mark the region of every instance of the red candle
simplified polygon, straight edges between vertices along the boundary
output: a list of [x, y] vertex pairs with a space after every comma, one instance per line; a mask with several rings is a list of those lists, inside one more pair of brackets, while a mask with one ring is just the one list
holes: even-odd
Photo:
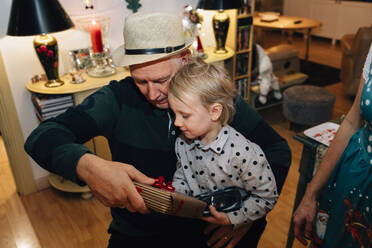
[[89, 29], [92, 43], [92, 47], [93, 53], [98, 53], [103, 52], [103, 46], [101, 29], [101, 25], [98, 21], [94, 20], [92, 20], [89, 24]]

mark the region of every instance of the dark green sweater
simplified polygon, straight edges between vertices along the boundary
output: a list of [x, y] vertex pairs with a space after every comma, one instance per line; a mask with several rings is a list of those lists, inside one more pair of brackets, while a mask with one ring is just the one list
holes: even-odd
[[[148, 176], [156, 178], [163, 175], [167, 181], [171, 181], [175, 169], [176, 159], [174, 152], [174, 142], [180, 131], [172, 125], [168, 132], [169, 118], [166, 110], [160, 110], [149, 103], [135, 86], [132, 78], [129, 77], [119, 82], [113, 81], [84, 100], [80, 105], [69, 109], [58, 117], [43, 122], [31, 133], [25, 144], [25, 150], [40, 166], [49, 171], [81, 184], [76, 173], [77, 162], [83, 154], [90, 151], [82, 144], [96, 136], [103, 135], [108, 139], [113, 161], [117, 161], [131, 164]], [[236, 101], [236, 114], [231, 125], [251, 141], [256, 143], [263, 149], [276, 177], [279, 190], [284, 182], [291, 159], [290, 151], [286, 141], [279, 136], [243, 99], [239, 98]], [[135, 213], [130, 213], [124, 209], [112, 208], [113, 221], [111, 227], [120, 232], [136, 235], [144, 235], [162, 230], [162, 228], [152, 228], [160, 223], [165, 226], [182, 224], [186, 220], [168, 216], [153, 215], [143, 215]]]

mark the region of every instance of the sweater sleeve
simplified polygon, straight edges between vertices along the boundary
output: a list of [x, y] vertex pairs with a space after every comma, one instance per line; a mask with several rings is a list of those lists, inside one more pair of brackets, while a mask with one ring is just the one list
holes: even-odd
[[43, 122], [30, 134], [26, 141], [24, 146], [26, 151], [35, 161], [38, 165], [51, 172], [62, 176], [65, 178], [78, 183], [83, 184], [77, 177], [76, 168], [78, 161], [83, 154], [92, 152], [82, 144], [96, 136], [102, 135], [107, 137], [112, 129], [120, 110], [119, 104], [115, 97], [113, 89], [118, 87], [118, 82], [114, 81], [88, 97], [80, 104], [74, 107], [70, 108], [64, 113], [56, 117]]
[[232, 122], [230, 125], [252, 142], [257, 144], [263, 150], [268, 161], [274, 173], [278, 189], [278, 192], [280, 192], [284, 184], [289, 168], [291, 161], [291, 152], [286, 140], [281, 137], [273, 128], [268, 125], [254, 109], [242, 98], [238, 97], [235, 102], [236, 113]]

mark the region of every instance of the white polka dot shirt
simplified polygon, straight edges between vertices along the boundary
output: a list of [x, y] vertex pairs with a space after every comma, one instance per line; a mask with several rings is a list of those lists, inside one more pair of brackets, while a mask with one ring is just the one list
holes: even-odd
[[203, 145], [198, 139], [194, 140], [188, 140], [182, 135], [177, 138], [175, 148], [178, 159], [177, 168], [173, 180], [173, 185], [177, 191], [193, 196], [222, 189], [233, 186], [242, 188], [251, 193], [251, 197], [244, 201], [242, 208], [236, 211], [227, 213], [230, 221], [235, 227], [241, 224], [245, 224], [265, 216], [274, 206], [277, 200], [278, 196], [274, 175], [267, 160], [261, 148], [256, 144], [251, 142], [233, 128], [227, 125], [222, 128], [214, 141], [208, 145]]

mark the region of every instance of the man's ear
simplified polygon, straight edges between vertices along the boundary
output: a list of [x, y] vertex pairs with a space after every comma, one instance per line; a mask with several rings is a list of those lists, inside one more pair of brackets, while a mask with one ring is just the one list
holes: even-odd
[[191, 52], [190, 49], [187, 49], [181, 53], [181, 59], [183, 66], [188, 64], [190, 60], [191, 56]]
[[222, 113], [223, 107], [220, 103], [215, 103], [210, 106], [210, 115], [212, 120], [214, 121], [218, 121]]

